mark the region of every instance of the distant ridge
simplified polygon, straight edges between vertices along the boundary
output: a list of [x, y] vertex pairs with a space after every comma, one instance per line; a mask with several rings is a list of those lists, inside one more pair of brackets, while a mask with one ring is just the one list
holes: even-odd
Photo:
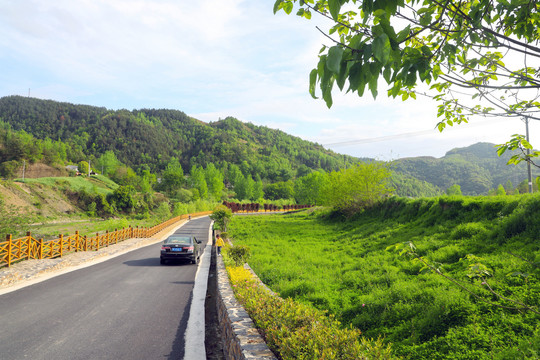
[[[266, 182], [288, 181], [316, 170], [330, 171], [348, 167], [359, 161], [376, 161], [371, 159], [338, 154], [319, 145], [288, 134], [282, 131], [242, 122], [232, 117], [208, 123], [195, 119], [178, 110], [163, 109], [111, 110], [101, 107], [82, 105], [17, 96], [0, 97], [0, 120], [15, 130], [23, 130], [39, 139], [54, 139], [69, 143], [76, 153], [70, 155], [78, 160], [99, 157], [108, 151], [113, 151], [121, 162], [137, 170], [146, 169], [160, 174], [172, 157], [176, 157], [187, 174], [193, 165], [204, 166], [211, 163], [224, 168], [229, 164], [236, 164], [255, 178], [259, 177]], [[464, 195], [483, 195], [500, 185], [516, 187], [526, 179], [526, 165], [512, 166], [506, 164], [511, 154], [506, 152], [501, 158], [496, 155], [495, 144], [479, 143], [467, 147], [451, 149], [441, 158], [426, 156], [400, 159], [392, 162], [393, 184], [399, 196], [437, 196], [451, 186], [458, 183]], [[540, 172], [535, 168], [534, 177], [540, 176]]]

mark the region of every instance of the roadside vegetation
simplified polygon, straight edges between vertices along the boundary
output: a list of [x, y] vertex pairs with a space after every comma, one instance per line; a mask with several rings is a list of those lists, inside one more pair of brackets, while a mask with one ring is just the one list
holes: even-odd
[[537, 359], [540, 355], [540, 287], [539, 280], [540, 246], [538, 242], [540, 206], [539, 196], [503, 196], [497, 197], [448, 197], [417, 199], [391, 198], [359, 212], [353, 217], [347, 218], [341, 213], [328, 209], [310, 210], [295, 214], [258, 217], [234, 217], [228, 232], [236, 244], [251, 248], [249, 263], [264, 283], [281, 296], [326, 312], [340, 322], [343, 328], [351, 326], [370, 338], [383, 337], [386, 344], [391, 344], [394, 355], [409, 359]]

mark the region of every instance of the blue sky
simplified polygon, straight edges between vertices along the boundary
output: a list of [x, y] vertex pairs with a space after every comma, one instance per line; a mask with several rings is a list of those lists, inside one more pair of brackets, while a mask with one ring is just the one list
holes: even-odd
[[[338, 152], [360, 157], [373, 157], [383, 160], [412, 156], [442, 156], [450, 149], [480, 142], [502, 143], [515, 133], [524, 133], [524, 123], [515, 119], [473, 119], [470, 124], [458, 126], [440, 133], [434, 130], [436, 123], [436, 104], [428, 99], [404, 101], [386, 98], [383, 83], [376, 102], [369, 96], [360, 99], [357, 95], [334, 93], [334, 106], [329, 110], [322, 100], [313, 100], [308, 93], [308, 74], [316, 64], [320, 46], [329, 43], [314, 26], [328, 29], [330, 23], [315, 17], [310, 21], [282, 13], [272, 14], [273, 0], [258, 1], [226, 0], [46, 0], [0, 0], [0, 96], [19, 95], [106, 107], [112, 109], [168, 108], [180, 110], [207, 123], [230, 115], [243, 121], [279, 129], [296, 136], [322, 144]], [[540, 124], [531, 124], [531, 142], [535, 145], [535, 136], [540, 136]]]

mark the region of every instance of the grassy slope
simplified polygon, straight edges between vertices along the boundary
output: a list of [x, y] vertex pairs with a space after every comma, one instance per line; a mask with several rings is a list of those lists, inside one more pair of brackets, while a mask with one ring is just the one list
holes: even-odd
[[[478, 300], [441, 276], [431, 272], [421, 273], [422, 264], [385, 248], [395, 244], [411, 241], [417, 246], [419, 254], [430, 260], [433, 264], [440, 263], [444, 273], [458, 280], [482, 298], [502, 306], [515, 307], [511, 302], [499, 300], [486, 291], [481, 279], [467, 277], [469, 263], [463, 259], [470, 253], [483, 258], [478, 261], [490, 268], [487, 282], [503, 295], [538, 307], [540, 303], [540, 286], [538, 282], [540, 198], [523, 196], [496, 198], [440, 198], [413, 200], [394, 199], [349, 221], [323, 219], [315, 214], [259, 217], [236, 217], [231, 225], [231, 233], [237, 243], [248, 244], [252, 250], [250, 264], [267, 285], [284, 297], [291, 297], [334, 314], [345, 324], [351, 324], [372, 338], [382, 335], [393, 344], [396, 354], [412, 359], [450, 359], [537, 358], [540, 351], [540, 317], [535, 313], [503, 309]], [[518, 272], [518, 276], [506, 276]]]
[[[81, 176], [75, 177], [47, 177], [32, 179], [25, 179], [24, 183], [30, 184], [37, 183], [47, 185], [54, 189], [63, 189], [68, 188], [78, 192], [83, 189], [87, 192], [92, 193], [100, 193], [106, 195], [114, 191], [119, 186], [107, 177], [99, 175], [96, 175], [91, 177], [85, 177]], [[18, 181], [22, 181], [19, 178]]]
[[[2, 200], [5, 204], [16, 203], [14, 207], [3, 205], [6, 218], [0, 220], [0, 235], [2, 239], [10, 232], [14, 238], [23, 237], [29, 230], [34, 237], [48, 239], [57, 238], [59, 234], [69, 235], [79, 231], [81, 235], [93, 235], [97, 232], [111, 231], [130, 226], [152, 226], [156, 223], [155, 219], [146, 219], [140, 220], [121, 218], [105, 220], [88, 217], [84, 211], [71, 205], [71, 201], [66, 198], [64, 190], [77, 191], [84, 190], [88, 193], [100, 193], [105, 195], [112, 192], [118, 185], [108, 178], [98, 175], [90, 177], [47, 177], [32, 179], [25, 179], [24, 184], [19, 181], [12, 183], [5, 183], [1, 186], [14, 190], [9, 192], [3, 192]], [[67, 208], [69, 213], [65, 212]]]

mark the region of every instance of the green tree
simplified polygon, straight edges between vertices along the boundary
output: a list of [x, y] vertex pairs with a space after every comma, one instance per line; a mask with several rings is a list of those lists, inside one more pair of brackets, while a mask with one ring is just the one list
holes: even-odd
[[227, 178], [228, 182], [232, 185], [233, 189], [235, 187], [237, 183], [243, 176], [242, 172], [241, 172], [239, 167], [235, 164], [230, 164], [227, 173]]
[[461, 187], [459, 186], [461, 185], [455, 184], [446, 189], [446, 194], [449, 196], [461, 196], [462, 194]]
[[135, 187], [139, 183], [139, 179], [137, 175], [133, 169], [124, 165], [120, 165], [122, 166], [117, 167], [114, 172], [110, 174], [111, 179], [112, 179], [119, 184], [124, 185], [129, 185]]
[[374, 163], [360, 163], [350, 168], [337, 171], [331, 172], [322, 195], [322, 201], [324, 205], [330, 206], [339, 211], [347, 215], [351, 215], [365, 208], [373, 205], [394, 191], [388, 184], [390, 179], [391, 173], [386, 164], [373, 162]]
[[[374, 98], [378, 95], [379, 83], [384, 80], [388, 85], [388, 96], [414, 99], [421, 83], [429, 86], [429, 95], [438, 101], [439, 130], [456, 123], [467, 122], [470, 115], [526, 117], [536, 119], [540, 104], [537, 100], [537, 91], [540, 87], [540, 74], [533, 64], [540, 55], [539, 41], [540, 2], [515, 0], [510, 1], [496, 0], [433, 1], [397, 0], [376, 1], [370, 0], [277, 0], [274, 5], [274, 13], [280, 10], [290, 14], [298, 3], [296, 15], [309, 19], [315, 14], [331, 19], [333, 24], [327, 35], [332, 46], [322, 46], [318, 64], [310, 73], [309, 93], [315, 98], [317, 84], [328, 107], [332, 106], [332, 90], [336, 84], [340, 91], [354, 92], [363, 97], [366, 87]], [[516, 134], [512, 139], [522, 143]]]
[[157, 181], [156, 175], [151, 173], [149, 169], [144, 169], [141, 174], [139, 183], [138, 187], [137, 187], [140, 192], [145, 193], [151, 193], [153, 192], [152, 187]]
[[125, 186], [120, 186], [116, 189], [115, 189], [113, 193], [108, 196], [108, 202], [113, 204], [119, 210], [128, 213], [132, 211], [135, 205], [135, 201], [133, 197], [135, 190], [133, 186], [129, 185]]
[[208, 186], [208, 190], [211, 196], [216, 200], [221, 200], [222, 194], [224, 187], [224, 177], [220, 170], [217, 169], [213, 163], [209, 163], [205, 170], [205, 178]]
[[511, 195], [514, 193], [514, 187], [511, 181], [512, 180], [508, 180], [505, 185], [504, 187], [505, 191], [506, 194]]
[[255, 181], [253, 185], [252, 199], [253, 201], [257, 201], [264, 198], [264, 185], [258, 173], [256, 177]]
[[323, 172], [314, 172], [299, 178], [295, 181], [294, 186], [294, 196], [297, 203], [302, 204], [321, 204], [321, 196], [322, 192], [326, 185], [327, 175]]
[[222, 231], [226, 232], [228, 223], [229, 223], [232, 216], [232, 211], [227, 207], [223, 205], [219, 205], [214, 209], [212, 214], [210, 216], [211, 219], [214, 220], [216, 228]]
[[78, 169], [81, 174], [85, 174], [85, 175], [89, 174], [89, 166], [88, 162], [84, 161], [80, 161], [78, 164]]
[[502, 196], [506, 195], [506, 193], [505, 189], [502, 184], [499, 184], [499, 185], [496, 190], [496, 195], [498, 196]]
[[192, 188], [198, 190], [198, 197], [201, 199], [208, 199], [208, 187], [205, 176], [204, 169], [195, 165], [191, 168], [190, 175], [190, 179]]
[[264, 188], [265, 198], [269, 200], [290, 199], [294, 198], [294, 185], [292, 181], [286, 181], [284, 182], [278, 182], [271, 184], [269, 184]]
[[118, 167], [123, 164], [116, 157], [115, 153], [111, 150], [107, 150], [107, 151], [97, 159], [96, 166], [97, 170], [100, 171], [104, 175], [109, 175], [115, 172]]
[[170, 193], [176, 190], [180, 189], [184, 182], [184, 173], [179, 161], [176, 157], [172, 157], [162, 175], [161, 188]]
[[246, 176], [241, 176], [239, 180], [238, 178], [237, 184], [236, 184], [234, 189], [236, 193], [236, 198], [239, 200], [248, 200], [252, 198], [253, 196], [253, 190], [255, 182], [254, 181], [251, 176], [252, 175], [248, 175]]

